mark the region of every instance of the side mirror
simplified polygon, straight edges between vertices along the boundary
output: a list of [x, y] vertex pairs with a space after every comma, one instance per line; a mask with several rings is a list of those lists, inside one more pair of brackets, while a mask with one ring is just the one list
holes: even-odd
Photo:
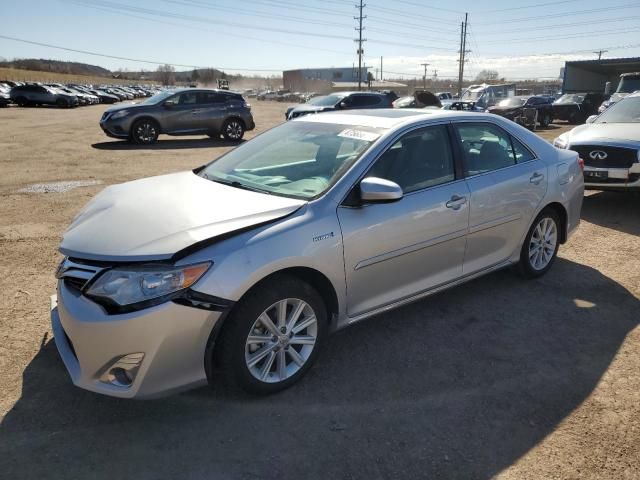
[[343, 101], [338, 104], [338, 107], [342, 109], [348, 108], [348, 104], [345, 102]]
[[360, 195], [361, 201], [371, 203], [381, 203], [399, 201], [403, 196], [403, 192], [401, 187], [396, 183], [385, 179], [374, 177], [369, 177], [364, 179], [360, 183]]
[[593, 123], [598, 116], [599, 115], [591, 115], [586, 119], [586, 123], [589, 124]]
[[165, 101], [163, 105], [164, 108], [169, 109], [173, 108], [176, 104], [174, 101]]

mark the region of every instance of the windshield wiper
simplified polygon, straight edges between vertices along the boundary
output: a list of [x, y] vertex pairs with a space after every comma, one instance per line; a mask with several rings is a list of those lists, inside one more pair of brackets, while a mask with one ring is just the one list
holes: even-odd
[[238, 181], [230, 181], [219, 179], [214, 179], [207, 176], [206, 178], [215, 182], [236, 188], [262, 193], [271, 194], [269, 190], [249, 186]]

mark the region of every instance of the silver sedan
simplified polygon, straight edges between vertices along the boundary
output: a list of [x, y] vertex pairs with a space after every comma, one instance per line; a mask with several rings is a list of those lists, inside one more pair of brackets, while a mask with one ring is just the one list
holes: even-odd
[[57, 348], [76, 386], [116, 397], [151, 397], [222, 379], [254, 393], [270, 393], [286, 388], [301, 378], [313, 364], [329, 332], [504, 267], [516, 264], [525, 277], [538, 277], [550, 270], [559, 247], [578, 226], [584, 186], [580, 160], [576, 152], [558, 149], [514, 123], [491, 114], [392, 109], [307, 116], [272, 129], [195, 171], [152, 177], [106, 188], [84, 208], [65, 232], [60, 249], [65, 257], [57, 271], [57, 296], [52, 297], [52, 322]]

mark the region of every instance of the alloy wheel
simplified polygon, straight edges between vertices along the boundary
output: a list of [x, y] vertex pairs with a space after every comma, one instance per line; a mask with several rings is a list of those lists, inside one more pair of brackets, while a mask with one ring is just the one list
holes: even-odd
[[276, 383], [284, 381], [297, 373], [305, 364], [313, 352], [316, 343], [318, 332], [318, 324], [316, 315], [310, 305], [302, 300], [293, 298], [288, 298], [276, 302], [260, 314], [253, 324], [245, 343], [245, 358], [246, 366], [254, 378], [266, 383]]
[[136, 126], [136, 132], [135, 132], [137, 140], [141, 143], [152, 143], [155, 139], [157, 134], [156, 128], [152, 123], [148, 122], [142, 122]]
[[238, 140], [242, 138], [243, 128], [241, 124], [238, 121], [234, 120], [229, 122], [226, 126], [225, 132], [228, 138], [234, 140]]
[[545, 217], [540, 220], [531, 236], [529, 247], [529, 262], [532, 268], [538, 271], [542, 270], [547, 267], [553, 258], [556, 250], [557, 242], [557, 229], [555, 221], [551, 218]]

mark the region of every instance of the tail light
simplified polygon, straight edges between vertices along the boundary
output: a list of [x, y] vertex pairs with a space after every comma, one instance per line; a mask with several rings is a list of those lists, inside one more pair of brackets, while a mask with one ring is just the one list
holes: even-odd
[[582, 171], [583, 169], [584, 171], [584, 166], [585, 164], [584, 159], [583, 159], [580, 157], [578, 157], [578, 164]]

